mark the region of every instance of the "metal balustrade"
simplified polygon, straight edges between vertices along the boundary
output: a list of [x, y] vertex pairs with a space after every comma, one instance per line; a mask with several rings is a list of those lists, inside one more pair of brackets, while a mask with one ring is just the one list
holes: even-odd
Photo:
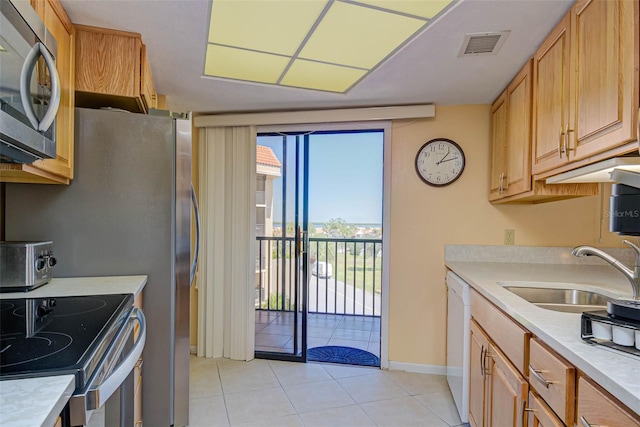
[[[309, 238], [308, 312], [312, 313], [353, 315], [360, 316], [379, 316], [381, 303], [382, 239], [334, 238]], [[295, 274], [301, 274], [302, 265], [296, 265], [294, 237], [256, 237], [256, 310], [291, 311], [295, 310], [294, 300], [302, 298], [301, 292], [295, 293]]]

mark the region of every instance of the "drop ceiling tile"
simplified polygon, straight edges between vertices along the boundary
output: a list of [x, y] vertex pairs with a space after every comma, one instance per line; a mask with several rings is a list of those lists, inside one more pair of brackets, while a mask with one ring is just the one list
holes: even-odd
[[454, 0], [356, 0], [357, 2], [390, 10], [430, 19], [436, 15], [452, 2]]
[[209, 44], [207, 50], [205, 64], [205, 74], [209, 76], [228, 78], [275, 84], [291, 59], [286, 57]]
[[307, 42], [299, 55], [300, 58], [371, 69], [418, 30], [425, 25], [425, 21], [352, 4], [335, 2], [330, 8], [322, 21], [315, 30]]
[[309, 61], [299, 59], [295, 60], [281, 81], [282, 85], [336, 92], [342, 93], [366, 74], [368, 70], [357, 69]]
[[213, 0], [212, 7], [208, 43], [212, 43], [292, 56], [296, 51], [328, 2], [324, 0], [285, 1], [281, 0]]

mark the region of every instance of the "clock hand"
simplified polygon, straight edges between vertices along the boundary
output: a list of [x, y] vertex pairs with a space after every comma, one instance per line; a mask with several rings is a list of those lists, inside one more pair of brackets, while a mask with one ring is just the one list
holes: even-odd
[[440, 163], [451, 161], [459, 159], [456, 156], [455, 158], [451, 158], [446, 160], [441, 160], [439, 163], [438, 161], [438, 165]]
[[446, 160], [444, 160], [450, 153], [450, 149], [449, 147], [447, 152], [440, 161], [436, 162], [436, 165], [442, 164], [441, 163]]

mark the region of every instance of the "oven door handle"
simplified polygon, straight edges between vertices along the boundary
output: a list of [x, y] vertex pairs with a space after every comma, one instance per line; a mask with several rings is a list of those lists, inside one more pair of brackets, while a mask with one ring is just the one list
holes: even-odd
[[144, 314], [139, 308], [134, 307], [128, 322], [137, 321], [140, 326], [138, 338], [131, 349], [129, 353], [124, 359], [106, 379], [102, 383], [90, 386], [87, 391], [86, 408], [88, 411], [100, 408], [122, 384], [134, 368], [143, 351], [146, 339], [146, 322]]

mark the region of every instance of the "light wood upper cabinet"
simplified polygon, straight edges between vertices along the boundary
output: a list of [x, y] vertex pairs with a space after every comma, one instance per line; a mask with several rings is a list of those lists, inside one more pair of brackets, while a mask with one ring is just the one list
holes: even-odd
[[492, 135], [491, 176], [490, 180], [491, 184], [489, 200], [492, 201], [526, 192], [531, 190], [531, 93], [532, 86], [531, 65], [529, 60], [512, 81], [505, 91], [500, 95], [492, 105], [491, 114]]
[[491, 110], [491, 156], [490, 179], [490, 189], [489, 200], [492, 201], [503, 197], [507, 189], [505, 178], [507, 174], [507, 157], [508, 153], [507, 130], [507, 91], [505, 90], [496, 100], [492, 105]]
[[95, 27], [76, 25], [76, 104], [83, 107], [96, 108], [106, 107], [119, 108], [134, 112], [146, 112], [150, 106], [154, 106], [157, 99], [145, 48], [140, 34]]
[[58, 0], [32, 0], [31, 4], [57, 42], [57, 49], [56, 66], [59, 76], [61, 87], [61, 97], [59, 109], [56, 118], [56, 158], [37, 161], [31, 164], [0, 164], [0, 182], [47, 183], [69, 184], [74, 172], [74, 110], [75, 104], [74, 95], [75, 79], [74, 75], [75, 69], [75, 30], [69, 18]]
[[535, 53], [533, 60], [533, 122], [532, 173], [537, 174], [567, 163], [566, 140], [564, 136], [568, 125], [569, 111], [569, 69], [571, 40], [570, 25], [570, 14], [567, 14], [560, 22]]
[[624, 144], [637, 138], [636, 129], [639, 96], [638, 85], [638, 53], [640, 46], [638, 31], [638, 2], [625, 0], [579, 0], [571, 11], [571, 32], [573, 36], [570, 87], [571, 98], [568, 143], [576, 159], [584, 158]]
[[141, 59], [142, 62], [141, 67], [141, 97], [147, 109], [158, 108], [158, 98], [153, 81], [151, 69], [147, 54], [146, 45], [142, 44]]
[[565, 16], [539, 48], [534, 56], [533, 149], [532, 174], [546, 176], [580, 166], [636, 150], [637, 146], [622, 147], [637, 139], [638, 104], [640, 96], [638, 63], [640, 44], [638, 33], [638, 1], [616, 0], [579, 0]]

